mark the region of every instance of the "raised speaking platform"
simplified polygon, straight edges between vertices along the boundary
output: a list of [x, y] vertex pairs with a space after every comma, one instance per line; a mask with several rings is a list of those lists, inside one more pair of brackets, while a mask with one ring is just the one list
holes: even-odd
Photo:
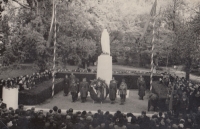
[[[52, 80], [49, 80], [37, 85], [36, 86], [36, 87], [30, 90], [26, 90], [22, 91], [19, 92], [19, 104], [30, 105], [35, 105], [39, 104], [52, 97], [51, 95], [52, 93]], [[137, 80], [140, 75], [126, 74], [115, 74], [113, 75], [118, 82], [118, 87], [124, 77], [126, 84], [127, 82], [128, 89], [137, 89]], [[70, 75], [70, 73], [61, 72], [56, 74], [55, 86], [54, 91], [55, 89], [54, 94], [56, 94], [63, 90], [63, 79], [65, 76], [66, 75]], [[89, 83], [90, 83], [90, 80], [96, 79], [96, 74], [94, 73], [74, 73], [75, 77], [76, 76], [81, 82], [83, 78], [86, 78]], [[143, 75], [144, 78], [146, 83], [147, 89], [149, 89], [150, 85], [150, 75]], [[163, 76], [158, 75], [154, 75], [156, 76], [153, 76], [153, 81], [157, 81]], [[155, 87], [158, 88], [160, 87]]]

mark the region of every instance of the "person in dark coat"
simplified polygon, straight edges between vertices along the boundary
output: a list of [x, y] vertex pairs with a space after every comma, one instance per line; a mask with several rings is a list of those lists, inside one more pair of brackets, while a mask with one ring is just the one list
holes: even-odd
[[70, 76], [70, 81], [77, 79], [76, 78], [74, 74], [73, 75], [73, 71]]
[[189, 102], [188, 97], [187, 99], [186, 93], [183, 93], [183, 94], [180, 100], [180, 111], [184, 117], [186, 114], [187, 109], [188, 111]]
[[124, 79], [123, 79], [120, 85], [118, 93], [120, 95], [121, 101], [120, 105], [123, 105], [126, 99], [127, 91], [127, 84], [126, 84]]
[[68, 75], [66, 75], [64, 79], [64, 96], [67, 96], [69, 92], [69, 86], [70, 88], [69, 84], [70, 86], [70, 81], [68, 77]]
[[87, 93], [88, 95], [89, 84], [86, 80], [86, 78], [83, 78], [83, 80], [80, 84], [80, 93], [82, 102], [85, 102], [86, 101]]
[[7, 106], [4, 102], [3, 104], [3, 100], [4, 99], [0, 98], [0, 108], [3, 109], [7, 108]]
[[77, 97], [78, 87], [78, 86], [76, 82], [74, 81], [76, 80], [72, 80], [72, 82], [70, 84], [70, 89], [72, 97], [72, 102], [75, 102], [77, 98], [76, 95]]
[[174, 115], [174, 116], [178, 117], [179, 116], [180, 104], [180, 100], [178, 95], [174, 95], [173, 97], [172, 106], [172, 111]]
[[116, 98], [117, 88], [117, 83], [115, 79], [114, 78], [113, 76], [113, 80], [110, 81], [109, 92], [109, 97], [111, 101], [111, 104], [113, 104]]
[[145, 97], [146, 84], [144, 78], [142, 76], [141, 74], [137, 81], [138, 90], [138, 94], [141, 100], [143, 100], [144, 95]]
[[142, 111], [141, 117], [140, 115], [138, 118], [138, 123], [140, 127], [140, 129], [148, 129], [150, 124], [150, 118], [147, 116], [145, 111]]

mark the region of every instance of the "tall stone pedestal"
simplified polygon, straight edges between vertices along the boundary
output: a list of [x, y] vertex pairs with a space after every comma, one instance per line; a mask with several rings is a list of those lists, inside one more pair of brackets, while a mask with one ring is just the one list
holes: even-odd
[[98, 57], [97, 72], [97, 78], [100, 78], [106, 81], [106, 83], [109, 87], [110, 82], [112, 79], [112, 57], [109, 55], [101, 55]]
[[8, 88], [10, 89], [3, 87], [2, 95], [3, 101], [3, 102], [7, 104], [7, 108], [12, 107], [13, 109], [17, 109], [18, 107], [18, 91], [19, 93], [18, 88]]

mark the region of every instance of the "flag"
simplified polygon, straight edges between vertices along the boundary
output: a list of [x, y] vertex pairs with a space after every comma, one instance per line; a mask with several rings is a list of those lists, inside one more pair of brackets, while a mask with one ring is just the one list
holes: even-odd
[[151, 9], [150, 13], [150, 17], [148, 17], [148, 18], [145, 25], [144, 30], [141, 36], [140, 35], [139, 43], [141, 40], [141, 38], [142, 40], [146, 32], [150, 22], [151, 17], [155, 16], [156, 14], [157, 0], [155, 0], [155, 1]]

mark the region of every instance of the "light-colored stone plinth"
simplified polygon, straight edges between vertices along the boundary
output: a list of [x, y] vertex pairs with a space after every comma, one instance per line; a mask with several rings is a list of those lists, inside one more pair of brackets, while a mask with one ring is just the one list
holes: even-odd
[[18, 88], [8, 88], [10, 89], [3, 87], [2, 95], [3, 101], [3, 102], [7, 104], [7, 108], [12, 107], [13, 109], [17, 109], [18, 107], [18, 91], [19, 93]]
[[110, 82], [112, 79], [112, 57], [109, 55], [101, 55], [98, 57], [97, 72], [97, 78], [100, 78], [106, 81], [106, 83], [109, 87]]

